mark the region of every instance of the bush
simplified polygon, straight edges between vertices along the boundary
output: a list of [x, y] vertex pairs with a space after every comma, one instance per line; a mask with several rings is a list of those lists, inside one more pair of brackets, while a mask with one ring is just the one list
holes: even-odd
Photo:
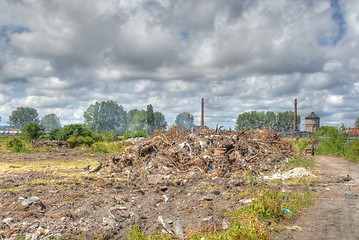
[[109, 142], [113, 142], [117, 140], [116, 135], [115, 133], [111, 132], [106, 132], [101, 135], [102, 139], [102, 141]]
[[55, 140], [62, 140], [66, 141], [67, 140], [71, 137], [91, 137], [92, 140], [93, 138], [92, 133], [89, 129], [85, 128], [82, 124], [71, 124], [63, 127], [56, 135], [58, 139]]
[[85, 145], [89, 147], [94, 143], [94, 141], [92, 137], [86, 136], [87, 137], [81, 136], [71, 136], [71, 137], [67, 139], [67, 141], [69, 144], [70, 148], [74, 148], [78, 146], [82, 146]]
[[11, 137], [5, 141], [5, 147], [8, 151], [15, 152], [22, 152], [26, 151], [25, 143], [20, 138], [16, 137]]
[[342, 133], [337, 129], [333, 127], [328, 126], [324, 126], [319, 128], [316, 134], [316, 136], [320, 141], [319, 148], [317, 149], [319, 154], [329, 154], [335, 156], [339, 156], [344, 157], [346, 154], [346, 150], [345, 146], [346, 138], [344, 134]]
[[126, 140], [131, 138], [142, 137], [147, 137], [147, 134], [143, 131], [139, 131], [135, 133], [126, 132], [123, 136], [124, 137], [118, 139], [122, 140]]
[[32, 140], [37, 139], [45, 132], [45, 128], [41, 125], [35, 122], [30, 122], [21, 128], [22, 135], [27, 139]]
[[351, 160], [357, 162], [359, 161], [359, 140], [354, 140], [356, 141], [351, 142], [349, 146], [348, 152], [347, 153], [347, 157]]
[[94, 152], [105, 153], [109, 153], [122, 152], [124, 149], [120, 143], [111, 143], [97, 142], [91, 145], [91, 150]]

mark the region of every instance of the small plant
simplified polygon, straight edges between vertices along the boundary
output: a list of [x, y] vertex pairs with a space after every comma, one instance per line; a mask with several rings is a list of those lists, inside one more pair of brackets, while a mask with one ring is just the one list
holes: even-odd
[[146, 240], [148, 239], [145, 235], [143, 231], [136, 225], [134, 225], [131, 230], [126, 236], [126, 240]]
[[309, 158], [294, 158], [289, 160], [288, 168], [301, 167], [312, 170], [314, 170], [316, 167], [314, 160]]

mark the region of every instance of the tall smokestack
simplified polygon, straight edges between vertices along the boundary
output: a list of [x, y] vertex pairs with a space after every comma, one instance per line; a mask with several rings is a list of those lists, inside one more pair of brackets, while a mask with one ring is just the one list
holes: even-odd
[[204, 127], [204, 98], [202, 98], [201, 101], [201, 113], [200, 126], [203, 127]]
[[294, 102], [294, 112], [293, 127], [293, 131], [297, 131], [297, 99], [295, 99]]

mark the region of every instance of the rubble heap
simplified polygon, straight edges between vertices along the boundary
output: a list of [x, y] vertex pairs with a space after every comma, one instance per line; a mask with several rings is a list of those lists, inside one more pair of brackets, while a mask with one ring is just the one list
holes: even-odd
[[166, 132], [161, 132], [151, 139], [144, 138], [129, 142], [124, 152], [111, 158], [115, 169], [122, 170], [127, 167], [136, 168], [173, 168], [180, 171], [184, 171], [195, 168], [205, 171], [230, 172], [241, 170], [263, 171], [275, 169], [277, 164], [284, 161], [284, 160], [293, 156], [293, 150], [291, 144], [282, 140], [279, 134], [263, 130], [233, 131], [212, 131], [205, 129], [195, 133], [174, 127]]

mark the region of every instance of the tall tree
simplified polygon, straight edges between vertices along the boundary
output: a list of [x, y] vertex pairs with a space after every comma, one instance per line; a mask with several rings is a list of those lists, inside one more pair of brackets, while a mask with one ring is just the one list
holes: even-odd
[[137, 132], [142, 131], [146, 133], [149, 131], [149, 127], [147, 123], [147, 112], [144, 110], [133, 109], [128, 112], [128, 124], [129, 122], [128, 128], [127, 130], [132, 133], [136, 133]]
[[355, 122], [355, 127], [358, 128], [359, 128], [359, 118], [357, 118]]
[[179, 127], [186, 128], [184, 129], [191, 130], [194, 125], [193, 122], [194, 122], [194, 118], [191, 114], [187, 112], [183, 112], [183, 113], [177, 115], [176, 117], [175, 124]]
[[127, 125], [127, 114], [124, 110], [122, 106], [113, 101], [105, 101], [101, 102], [97, 102], [94, 104], [90, 105], [88, 109], [84, 112], [85, 126], [93, 131], [97, 131], [102, 133], [108, 131], [112, 132], [116, 132], [122, 135], [126, 131]]
[[56, 114], [53, 113], [45, 115], [42, 119], [41, 117], [40, 124], [45, 127], [45, 131], [52, 131], [54, 129], [60, 129], [61, 127], [60, 119], [59, 118]]
[[28, 123], [32, 122], [39, 123], [38, 114], [37, 110], [33, 108], [25, 107], [19, 107], [15, 110], [11, 112], [13, 113], [9, 116], [9, 122], [7, 122], [11, 125], [9, 126], [20, 129], [25, 125]]
[[147, 124], [149, 128], [148, 133], [148, 134], [152, 134], [154, 129], [155, 129], [155, 118], [153, 108], [151, 104], [147, 105], [146, 118], [147, 116]]
[[154, 115], [154, 122], [155, 128], [153, 129], [158, 130], [162, 130], [166, 129], [167, 125], [167, 123], [165, 119], [165, 116], [160, 112], [155, 112]]

